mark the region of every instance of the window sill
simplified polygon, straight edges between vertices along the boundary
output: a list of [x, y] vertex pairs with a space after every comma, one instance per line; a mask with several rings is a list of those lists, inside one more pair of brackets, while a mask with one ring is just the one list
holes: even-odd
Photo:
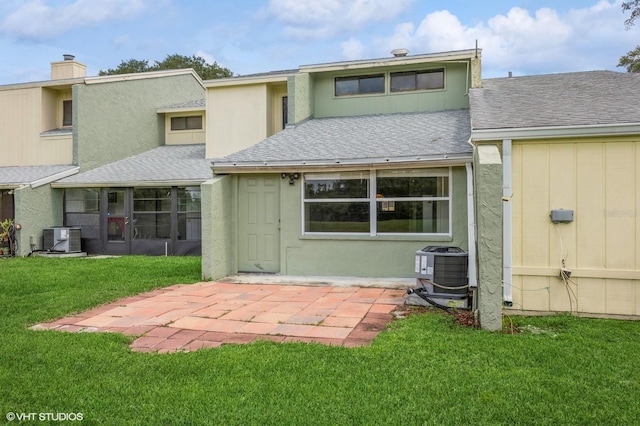
[[360, 235], [350, 234], [348, 235], [335, 233], [333, 234], [303, 234], [299, 236], [299, 240], [333, 240], [356, 241], [418, 241], [441, 242], [453, 242], [453, 235], [416, 234], [398, 235], [400, 234], [386, 235], [387, 234], [372, 236], [365, 234], [358, 234]]

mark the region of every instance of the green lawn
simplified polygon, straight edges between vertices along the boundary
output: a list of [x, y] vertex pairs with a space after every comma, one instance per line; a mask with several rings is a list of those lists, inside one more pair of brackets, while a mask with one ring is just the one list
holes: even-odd
[[83, 424], [204, 424], [275, 425], [464, 424], [633, 425], [640, 419], [640, 322], [582, 319], [566, 315], [543, 318], [513, 318], [522, 333], [514, 335], [478, 331], [453, 324], [451, 317], [440, 313], [417, 314], [394, 322], [369, 347], [355, 348], [328, 347], [316, 344], [263, 342], [247, 345], [231, 345], [188, 353], [162, 354], [134, 353], [129, 350], [130, 337], [106, 333], [72, 333], [27, 330], [30, 325], [73, 313], [128, 295], [176, 283], [188, 283], [200, 280], [200, 258], [127, 257], [103, 259], [0, 259], [0, 420], [8, 413], [82, 413]]

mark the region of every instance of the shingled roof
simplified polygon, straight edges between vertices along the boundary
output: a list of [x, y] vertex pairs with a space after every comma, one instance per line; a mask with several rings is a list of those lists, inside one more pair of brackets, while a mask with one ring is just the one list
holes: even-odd
[[307, 166], [340, 165], [362, 163], [374, 164], [396, 162], [411, 162], [471, 157], [471, 146], [467, 144], [470, 134], [470, 122], [468, 109], [446, 111], [324, 118], [312, 119], [284, 130], [247, 149], [213, 161], [214, 170], [229, 169], [245, 167], [274, 167], [290, 165]]
[[18, 187], [24, 185], [31, 185], [38, 186], [38, 182], [48, 183], [60, 177], [77, 172], [78, 167], [71, 165], [42, 165], [38, 166], [14, 166], [0, 167], [0, 187]]
[[578, 126], [633, 124], [640, 123], [640, 75], [607, 71], [590, 71], [584, 72], [491, 79], [482, 80], [482, 88], [470, 90], [471, 121], [473, 130]]
[[205, 147], [202, 143], [197, 145], [168, 145], [159, 147], [140, 154], [107, 164], [59, 181], [53, 185], [56, 187], [99, 186], [139, 186], [164, 184], [168, 185], [189, 184], [198, 184], [212, 177], [210, 162], [205, 159]]

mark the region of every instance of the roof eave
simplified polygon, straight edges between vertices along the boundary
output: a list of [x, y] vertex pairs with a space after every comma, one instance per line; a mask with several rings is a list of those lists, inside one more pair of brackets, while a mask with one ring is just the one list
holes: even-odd
[[380, 66], [405, 65], [433, 62], [445, 62], [467, 60], [467, 61], [480, 56], [481, 50], [470, 49], [468, 50], [454, 51], [429, 54], [382, 58], [370, 60], [360, 60], [308, 65], [301, 66], [299, 71], [309, 73], [356, 69], [368, 68]]
[[473, 129], [471, 133], [471, 139], [476, 142], [510, 139], [531, 139], [554, 138], [584, 137], [615, 136], [635, 135], [640, 134], [640, 123], [629, 123], [627, 124], [583, 125], [579, 126], [559, 126], [519, 128]]
[[464, 164], [472, 161], [472, 153], [446, 154], [431, 156], [385, 158], [374, 158], [339, 160], [284, 161], [264, 162], [212, 162], [212, 169], [215, 174], [267, 172], [271, 173], [294, 168], [298, 170], [320, 170], [329, 171], [333, 169], [358, 168], [394, 168], [423, 166], [427, 164], [431, 166], [447, 166]]
[[285, 74], [269, 75], [260, 76], [234, 77], [209, 80], [205, 80], [204, 83], [205, 88], [212, 88], [232, 86], [257, 84], [272, 83], [278, 83], [287, 82], [289, 76], [297, 74], [297, 71]]
[[69, 183], [59, 182], [55, 182], [50, 185], [54, 188], [96, 188], [119, 187], [154, 187], [177, 186], [198, 186], [210, 178], [211, 177], [194, 180], [171, 180], [163, 181], [159, 180], [155, 181], [141, 181], [97, 182], [75, 182]]

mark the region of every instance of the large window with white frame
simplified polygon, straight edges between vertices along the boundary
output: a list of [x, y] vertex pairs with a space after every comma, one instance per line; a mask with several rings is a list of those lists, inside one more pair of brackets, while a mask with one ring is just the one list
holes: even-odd
[[337, 233], [378, 235], [383, 234], [435, 234], [446, 235], [450, 234], [451, 172], [450, 168], [415, 169], [378, 170], [351, 172], [315, 173], [304, 174], [304, 220], [303, 229], [305, 234]]

